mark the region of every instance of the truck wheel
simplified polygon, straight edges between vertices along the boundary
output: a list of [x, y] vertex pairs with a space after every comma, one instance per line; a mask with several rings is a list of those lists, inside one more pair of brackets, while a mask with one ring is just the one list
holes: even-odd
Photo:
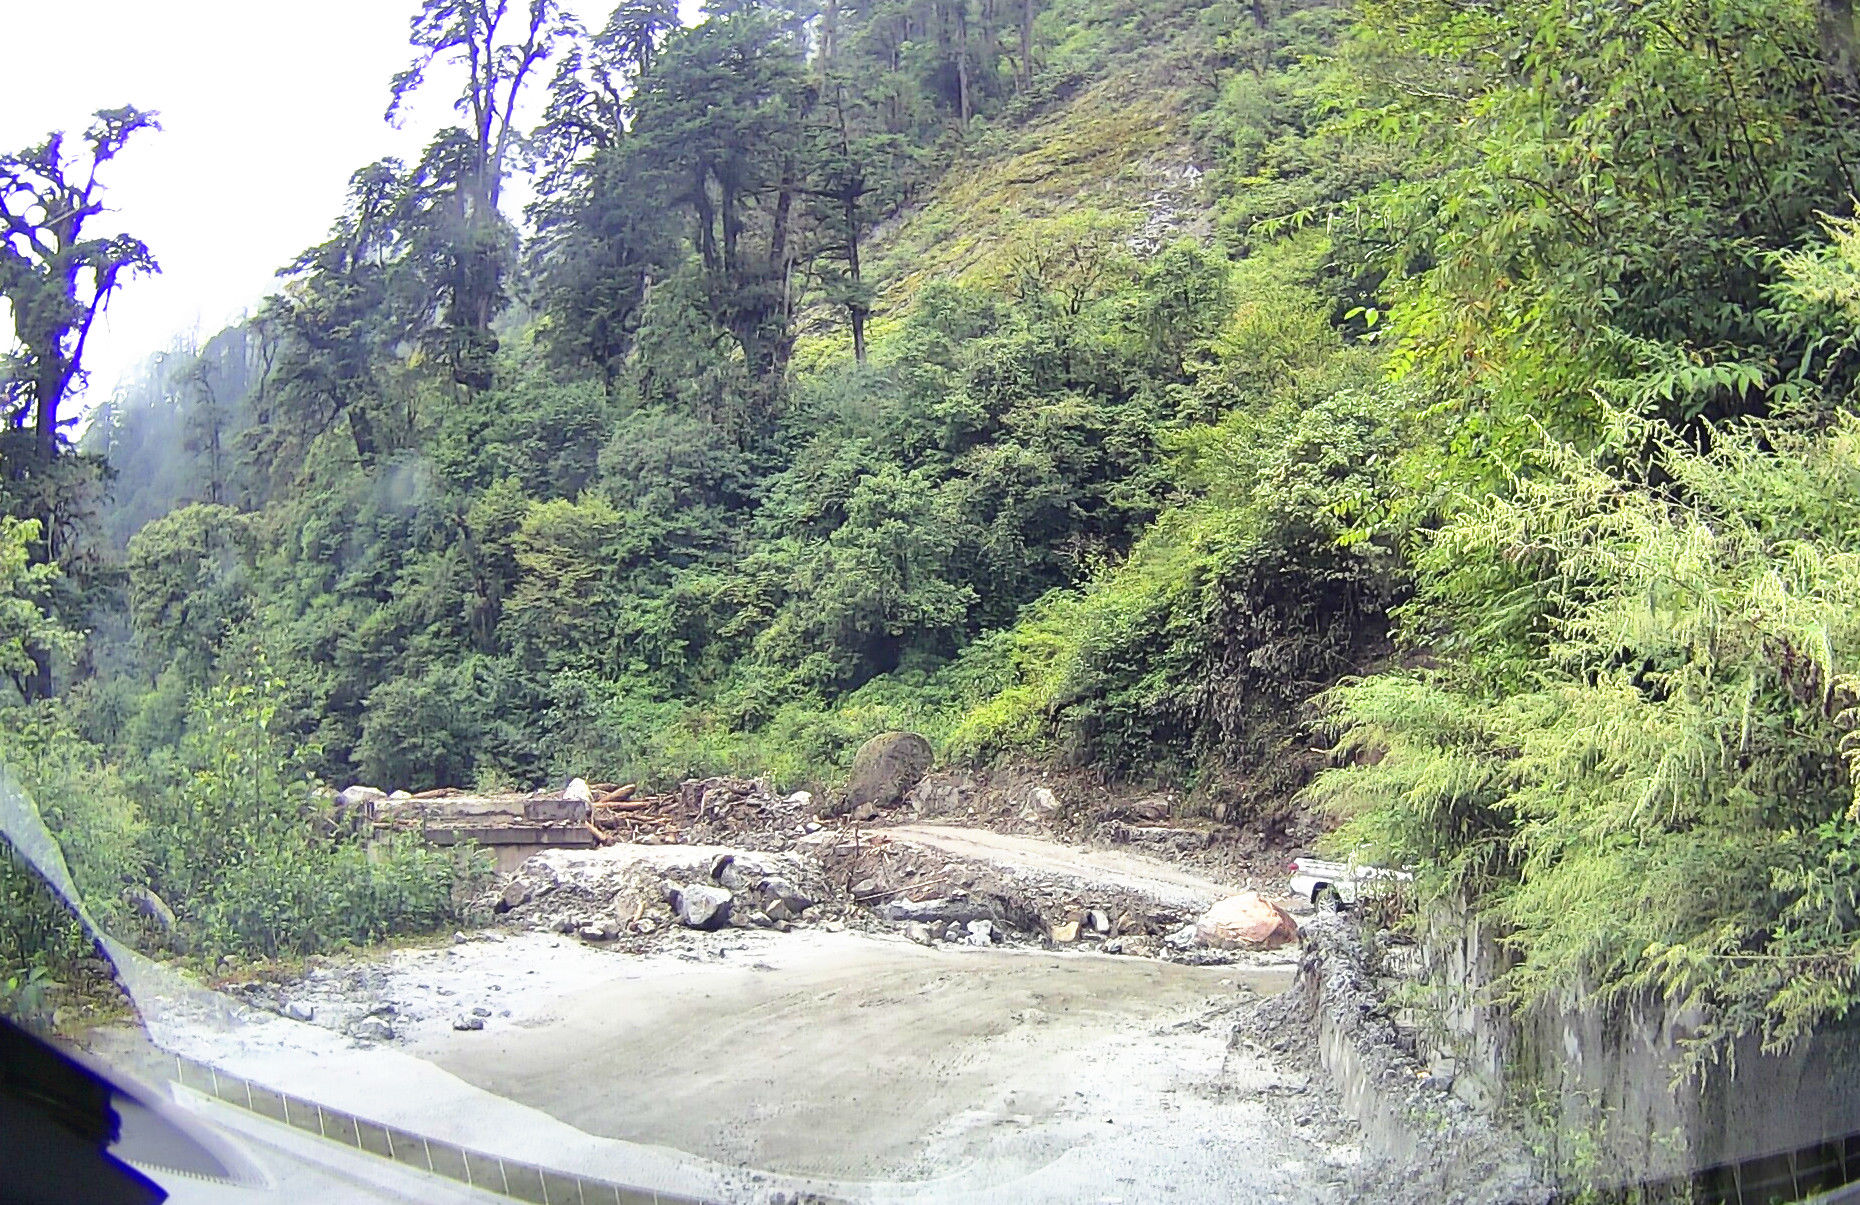
[[1335, 888], [1327, 885], [1321, 885], [1313, 891], [1313, 902], [1315, 910], [1321, 915], [1333, 915], [1342, 911], [1342, 902]]

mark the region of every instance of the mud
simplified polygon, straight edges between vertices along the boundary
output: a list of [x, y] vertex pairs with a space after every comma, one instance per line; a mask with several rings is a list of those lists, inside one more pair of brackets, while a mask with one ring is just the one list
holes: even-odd
[[[339, 1016], [393, 1005], [394, 1041], [368, 1044], [321, 1025], [261, 1014], [235, 1035], [201, 1032], [191, 1053], [358, 1113], [541, 1163], [734, 1201], [762, 1201], [799, 1193], [858, 1200], [1336, 1200], [1358, 1154], [1339, 1129], [1314, 1138], [1270, 1104], [1288, 1093], [1327, 1109], [1323, 1087], [1226, 1046], [1234, 1009], [1290, 986], [1289, 968], [1203, 968], [1077, 952], [916, 946], [897, 938], [818, 931], [690, 933], [690, 948], [636, 957], [537, 932], [327, 963], [281, 991]], [[459, 1008], [481, 1002], [491, 1011], [482, 1031], [456, 1031], [449, 1021]]]

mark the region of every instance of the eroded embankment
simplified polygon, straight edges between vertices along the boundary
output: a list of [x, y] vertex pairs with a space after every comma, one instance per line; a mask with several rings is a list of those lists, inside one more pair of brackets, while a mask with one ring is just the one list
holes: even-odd
[[1468, 1104], [1452, 1093], [1451, 1073], [1421, 1063], [1411, 1036], [1397, 1026], [1387, 993], [1376, 983], [1372, 964], [1387, 933], [1366, 941], [1359, 921], [1345, 916], [1314, 920], [1303, 927], [1302, 957], [1292, 989], [1242, 1010], [1232, 1038], [1236, 1050], [1273, 1053], [1330, 1081], [1339, 1106], [1358, 1128], [1365, 1161], [1352, 1180], [1356, 1199], [1397, 1202], [1467, 1202], [1476, 1205], [1528, 1205], [1553, 1201], [1556, 1193], [1521, 1135], [1491, 1113]]

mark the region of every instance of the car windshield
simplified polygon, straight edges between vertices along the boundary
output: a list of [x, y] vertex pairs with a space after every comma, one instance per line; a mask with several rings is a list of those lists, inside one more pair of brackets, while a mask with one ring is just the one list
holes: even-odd
[[1860, 1190], [1860, 553], [1860, 29], [1848, 0], [361, 0], [298, 6], [75, 0], [8, 13], [0, 163], [0, 1198], [112, 1200], [1314, 1202], [1791, 1201]]

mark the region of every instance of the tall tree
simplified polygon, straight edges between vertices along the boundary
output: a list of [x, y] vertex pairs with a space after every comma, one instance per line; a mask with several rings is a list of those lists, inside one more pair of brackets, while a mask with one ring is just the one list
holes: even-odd
[[[14, 483], [29, 482], [24, 505], [39, 522], [36, 563], [50, 563], [58, 557], [58, 500], [50, 482], [59, 447], [60, 407], [81, 380], [87, 338], [117, 288], [134, 274], [159, 270], [145, 242], [126, 234], [93, 236], [91, 222], [105, 211], [99, 174], [139, 130], [159, 128], [153, 112], [128, 107], [100, 110], [84, 135], [85, 152], [68, 160], [62, 131], [20, 152], [0, 156], [0, 294], [11, 314], [18, 367], [7, 393], [16, 427], [32, 427], [28, 451], [9, 466]], [[50, 647], [42, 644], [33, 648], [33, 668], [21, 689], [28, 698], [48, 698], [52, 689]]]
[[806, 153], [807, 191], [825, 236], [819, 249], [826, 266], [821, 272], [832, 300], [846, 309], [857, 362], [866, 359], [866, 324], [872, 301], [871, 289], [864, 279], [860, 244], [865, 231], [875, 219], [902, 201], [909, 158], [907, 141], [884, 127], [880, 90], [863, 63], [844, 68], [828, 63], [817, 85], [819, 100], [810, 110]]
[[[530, 0], [513, 20], [510, 0], [425, 0], [411, 22], [410, 41], [417, 53], [410, 66], [393, 77], [387, 118], [392, 122], [437, 63], [463, 68], [465, 78], [454, 107], [467, 121], [468, 160], [459, 176], [461, 237], [472, 254], [489, 259], [503, 240], [498, 209], [512, 149], [519, 133], [514, 123], [522, 94], [563, 40], [573, 35], [575, 25], [554, 0]], [[487, 269], [466, 274], [478, 282], [470, 294], [460, 298], [459, 320], [470, 330], [481, 334], [488, 330], [499, 294], [488, 282], [502, 273]]]
[[710, 289], [713, 318], [736, 340], [754, 377], [767, 381], [779, 374], [791, 349], [795, 275], [803, 252], [795, 231], [803, 122], [813, 95], [804, 78], [801, 53], [779, 22], [761, 9], [716, 16], [670, 40], [636, 106], [638, 115], [627, 154], [646, 161], [665, 183], [670, 199], [691, 217], [691, 237]]
[[50, 462], [56, 451], [60, 404], [81, 378], [83, 353], [90, 331], [118, 286], [133, 274], [159, 270], [147, 246], [129, 234], [89, 237], [87, 227], [104, 209], [99, 173], [141, 128], [159, 128], [153, 112], [127, 107], [99, 111], [84, 136], [88, 152], [71, 162], [66, 159], [63, 132], [54, 133], [38, 145], [0, 157], [0, 293], [10, 307], [40, 459]]

